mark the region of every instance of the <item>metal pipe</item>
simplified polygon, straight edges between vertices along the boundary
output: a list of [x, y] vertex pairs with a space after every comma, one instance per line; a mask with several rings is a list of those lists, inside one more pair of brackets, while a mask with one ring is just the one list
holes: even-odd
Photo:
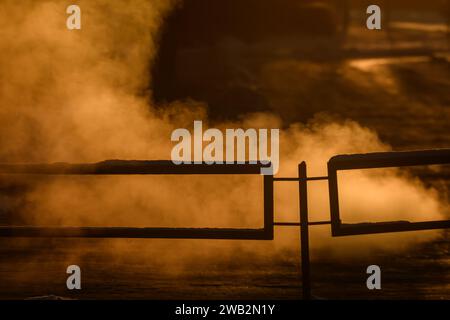
[[309, 233], [308, 214], [307, 191], [307, 173], [306, 162], [301, 162], [298, 167], [299, 183], [300, 216], [300, 229], [301, 251], [301, 258], [302, 278], [303, 286], [302, 284], [303, 297], [306, 301], [311, 299], [311, 286], [310, 267], [309, 244]]
[[275, 178], [272, 180], [282, 182], [297, 181], [304, 180], [308, 181], [321, 180], [328, 180], [328, 176], [318, 176], [316, 177], [308, 177], [304, 178], [292, 177], [285, 177]]

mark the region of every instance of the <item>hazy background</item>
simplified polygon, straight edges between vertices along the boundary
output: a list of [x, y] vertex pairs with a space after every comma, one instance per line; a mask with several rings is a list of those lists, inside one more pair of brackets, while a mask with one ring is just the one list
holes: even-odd
[[[329, 33], [263, 37], [247, 41], [235, 37], [220, 39], [214, 44], [187, 44], [176, 51], [173, 79], [179, 89], [173, 99], [155, 99], [154, 63], [163, 42], [160, 31], [174, 5], [174, 1], [77, 1], [82, 10], [82, 31], [68, 31], [65, 26], [67, 1], [3, 1], [0, 6], [0, 162], [90, 162], [108, 159], [169, 159], [172, 146], [169, 135], [174, 128], [191, 127], [194, 119], [219, 128], [281, 128], [280, 157], [280, 176], [296, 175], [297, 163], [307, 161], [310, 175], [324, 175], [328, 159], [334, 154], [444, 147], [449, 145], [449, 69], [445, 38], [445, 21], [430, 14], [431, 23], [441, 26], [430, 31], [409, 27], [409, 33], [394, 40], [383, 31], [368, 35], [363, 23], [366, 11], [352, 10], [349, 38], [344, 41], [339, 34], [340, 22], [336, 22], [336, 32]], [[69, 295], [80, 298], [119, 297], [123, 298], [238, 297], [294, 298], [299, 296], [298, 229], [279, 228], [274, 242], [147, 240], [2, 240], [0, 272], [0, 296], [6, 298], [50, 294]], [[215, 178], [158, 177], [40, 178], [1, 176], [0, 220], [2, 224], [54, 225], [259, 227], [261, 223], [261, 184], [258, 178], [227, 177]], [[423, 297], [448, 297], [448, 234], [440, 232], [423, 232], [331, 239], [328, 226], [314, 229], [311, 242], [313, 258], [317, 263], [318, 288], [328, 297], [361, 297], [361, 289], [365, 294], [365, 269], [368, 264], [386, 263], [392, 286], [376, 296], [401, 297], [405, 294]], [[363, 171], [347, 176], [342, 191], [347, 196], [346, 217], [350, 221], [409, 220], [416, 221], [448, 218], [448, 180], [423, 181], [413, 173], [385, 172], [375, 174]], [[276, 220], [294, 221], [298, 219], [298, 191], [295, 185], [276, 185]], [[311, 220], [327, 219], [329, 210], [326, 184], [318, 182], [310, 186]], [[84, 287], [81, 293], [65, 292], [65, 268], [70, 264], [79, 264], [83, 271]], [[417, 286], [405, 291], [404, 279], [416, 279], [419, 271], [431, 270], [431, 280], [422, 275]], [[412, 51], [412, 55], [387, 57], [378, 53], [392, 48]], [[439, 51], [439, 55], [422, 54], [423, 47]], [[404, 9], [405, 23], [415, 15]], [[348, 292], [339, 292], [342, 281], [347, 282]], [[348, 58], [328, 52], [345, 52]], [[445, 176], [445, 168], [433, 176]]]

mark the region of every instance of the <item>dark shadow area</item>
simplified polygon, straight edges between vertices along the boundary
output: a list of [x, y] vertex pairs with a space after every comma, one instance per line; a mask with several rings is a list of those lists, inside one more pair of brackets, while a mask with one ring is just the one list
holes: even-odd
[[221, 119], [229, 119], [245, 113], [270, 110], [267, 98], [258, 90], [255, 77], [261, 65], [282, 51], [301, 52], [305, 57], [316, 58], [330, 54], [330, 48], [337, 48], [339, 41], [338, 37], [342, 23], [336, 1], [244, 0], [213, 1], [207, 0], [183, 0], [166, 18], [160, 31], [159, 51], [152, 70], [152, 86], [154, 100], [159, 104], [181, 99], [193, 99], [207, 102], [210, 116]]

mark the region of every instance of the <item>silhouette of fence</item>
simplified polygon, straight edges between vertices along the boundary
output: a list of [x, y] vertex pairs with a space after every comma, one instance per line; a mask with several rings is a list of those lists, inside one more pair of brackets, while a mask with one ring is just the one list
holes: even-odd
[[[80, 237], [103, 238], [158, 238], [213, 239], [262, 240], [273, 240], [273, 176], [263, 176], [264, 210], [264, 225], [261, 229], [214, 228], [141, 228], [119, 227], [47, 227], [25, 226], [0, 226], [0, 237]], [[169, 161], [133, 161], [111, 160], [98, 163], [88, 164], [67, 164], [63, 163], [47, 164], [0, 164], [0, 174], [66, 175], [212, 175], [260, 175], [260, 171], [265, 165], [257, 164], [209, 165], [205, 164], [185, 165], [176, 165]]]
[[[337, 171], [409, 166], [450, 164], [450, 149], [404, 152], [392, 152], [346, 155], [339, 155], [331, 158], [328, 163], [328, 176], [308, 177], [306, 162], [299, 163], [297, 177], [274, 177], [269, 175], [263, 176], [264, 212], [264, 224], [262, 228], [256, 229], [222, 228], [138, 228], [116, 227], [53, 227], [31, 226], [0, 226], [0, 237], [79, 237], [102, 238], [144, 238], [209, 239], [264, 240], [274, 240], [274, 226], [300, 227], [300, 238], [303, 299], [311, 299], [311, 288], [309, 246], [309, 226], [322, 225], [331, 225], [332, 236], [343, 236], [450, 228], [450, 220], [419, 222], [400, 221], [351, 224], [342, 223], [339, 208]], [[130, 161], [114, 160], [91, 164], [0, 164], [0, 174], [66, 175], [232, 175], [260, 175], [261, 168], [271, 165], [251, 164], [214, 164], [176, 165], [169, 161]], [[300, 222], [275, 222], [274, 217], [274, 198], [273, 191], [275, 182], [297, 182], [299, 186]], [[309, 221], [307, 193], [309, 181], [318, 181], [327, 180], [329, 185], [330, 221]]]

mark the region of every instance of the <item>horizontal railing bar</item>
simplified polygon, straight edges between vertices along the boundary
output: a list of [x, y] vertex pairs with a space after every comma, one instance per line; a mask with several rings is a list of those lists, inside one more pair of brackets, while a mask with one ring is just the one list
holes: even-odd
[[328, 176], [318, 176], [316, 177], [309, 177], [306, 179], [307, 181], [316, 180], [328, 180]]
[[19, 237], [30, 238], [149, 238], [172, 239], [219, 239], [242, 240], [272, 240], [274, 237], [263, 229], [241, 229], [219, 228], [143, 228], [121, 227], [49, 227], [27, 226], [0, 226], [0, 237], [13, 238]]
[[[274, 225], [277, 226], [299, 226], [302, 225], [298, 222], [274, 222]], [[327, 225], [331, 224], [331, 221], [315, 221], [313, 222], [309, 222], [308, 225], [313, 225], [311, 226], [318, 225]]]
[[221, 164], [208, 164], [204, 163], [194, 164], [184, 164], [176, 165], [169, 160], [154, 160], [150, 161], [140, 160], [108, 160], [103, 162], [74, 164], [64, 163], [40, 164], [10, 164], [0, 163], [0, 174], [25, 174], [48, 175], [124, 175], [133, 174], [146, 175], [169, 174], [260, 174], [262, 169], [271, 165], [245, 163]]
[[341, 224], [338, 229], [332, 230], [332, 236], [343, 236], [364, 235], [369, 234], [398, 232], [415, 231], [425, 230], [442, 229], [446, 229], [450, 228], [450, 220], [442, 220], [440, 221], [409, 222], [408, 221], [386, 222], [369, 223], [349, 224]]
[[309, 225], [330, 225], [331, 223], [331, 221], [318, 221], [314, 222], [309, 222]]
[[437, 165], [441, 164], [444, 165], [450, 163], [450, 149], [437, 149], [433, 150], [408, 151], [396, 152], [383, 152], [363, 154], [339, 155], [333, 157], [328, 161], [329, 168], [335, 171], [340, 170], [367, 169], [378, 168], [395, 167], [414, 166]]
[[295, 181], [297, 182], [302, 181], [323, 180], [328, 180], [328, 176], [319, 176], [317, 177], [309, 177], [305, 179], [293, 177], [285, 177], [275, 178], [272, 180], [277, 181], [284, 181], [286, 182], [291, 181]]

